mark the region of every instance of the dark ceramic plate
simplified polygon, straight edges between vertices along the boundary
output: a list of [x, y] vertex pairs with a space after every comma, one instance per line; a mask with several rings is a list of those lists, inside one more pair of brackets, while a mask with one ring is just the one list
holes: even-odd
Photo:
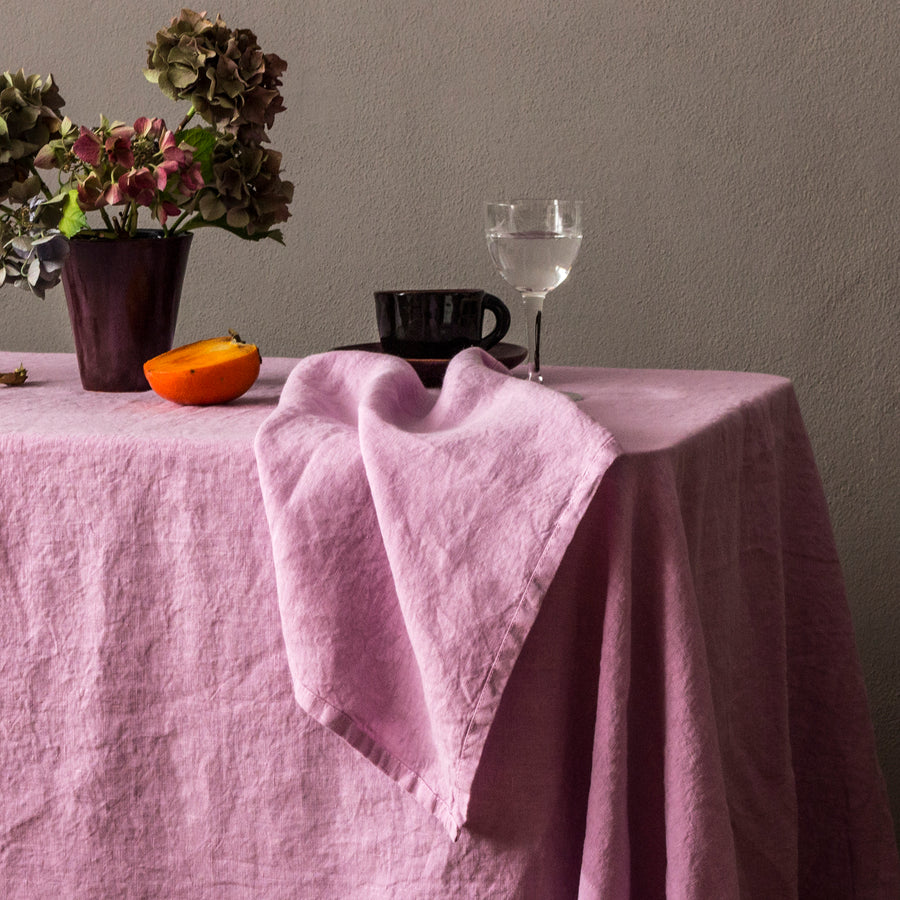
[[[440, 387], [449, 361], [448, 359], [407, 359], [426, 387]], [[501, 342], [486, 351], [510, 370], [525, 359], [527, 355], [527, 348], [518, 345]], [[350, 345], [334, 348], [338, 350], [358, 350], [377, 353], [385, 353], [379, 342]]]

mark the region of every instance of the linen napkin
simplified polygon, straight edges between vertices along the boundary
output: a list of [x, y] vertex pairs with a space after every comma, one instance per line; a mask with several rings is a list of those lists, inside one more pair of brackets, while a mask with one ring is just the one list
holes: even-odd
[[281, 620], [296, 700], [308, 714], [342, 737], [435, 815], [455, 840], [466, 820], [472, 781], [503, 690], [548, 587], [579, 522], [617, 450], [613, 437], [564, 395], [513, 377], [484, 351], [471, 348], [450, 361], [440, 393], [425, 389], [411, 366], [400, 358], [355, 351], [336, 351], [306, 358], [289, 375], [278, 405], [256, 434], [255, 451], [274, 553]]

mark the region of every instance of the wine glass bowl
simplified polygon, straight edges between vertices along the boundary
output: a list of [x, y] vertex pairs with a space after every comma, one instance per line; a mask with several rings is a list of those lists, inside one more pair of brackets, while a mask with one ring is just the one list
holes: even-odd
[[527, 376], [530, 381], [544, 382], [540, 370], [540, 334], [544, 300], [547, 294], [565, 281], [578, 254], [582, 239], [581, 202], [552, 199], [525, 199], [506, 202], [488, 202], [485, 206], [485, 233], [491, 257], [499, 273], [522, 297], [525, 305], [528, 343]]

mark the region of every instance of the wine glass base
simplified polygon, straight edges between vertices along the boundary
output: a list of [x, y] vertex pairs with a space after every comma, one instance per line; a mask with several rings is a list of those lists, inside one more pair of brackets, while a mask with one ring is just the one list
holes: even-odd
[[515, 376], [522, 379], [549, 389], [566, 396], [574, 402], [584, 401], [584, 396], [574, 391], [565, 390], [553, 387], [552, 385], [548, 385], [540, 374], [530, 373], [526, 373]]

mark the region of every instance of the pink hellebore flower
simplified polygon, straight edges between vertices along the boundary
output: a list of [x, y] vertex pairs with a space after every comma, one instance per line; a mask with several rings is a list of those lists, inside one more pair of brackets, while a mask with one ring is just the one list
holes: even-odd
[[84, 126], [81, 126], [79, 136], [72, 148], [74, 154], [81, 160], [91, 166], [98, 166], [101, 156], [102, 142], [97, 134]]
[[158, 142], [159, 147], [165, 156], [172, 156], [176, 153], [181, 153], [177, 146], [177, 142], [174, 133], [166, 129], [160, 136]]
[[167, 169], [165, 163], [161, 164], [161, 165], [153, 167], [157, 188], [161, 191], [165, 190], [168, 180], [169, 174], [174, 173], [178, 169]]
[[187, 193], [192, 194], [200, 190], [205, 185], [201, 172], [201, 167], [199, 163], [194, 163], [188, 168], [184, 169], [181, 173], [181, 185]]
[[125, 173], [118, 180], [117, 184], [123, 198], [134, 201], [140, 206], [150, 206], [155, 198], [157, 186], [157, 180], [149, 168], [143, 167]]
[[161, 225], [165, 225], [166, 222], [169, 216], [175, 216], [179, 215], [181, 211], [180, 207], [171, 201], [164, 200], [161, 204], [157, 211], [157, 217]]
[[170, 170], [174, 171], [179, 168], [186, 166], [192, 157], [192, 153], [188, 150], [182, 149], [178, 146], [175, 135], [167, 129], [159, 139], [159, 148], [164, 161], [170, 164]]
[[171, 173], [179, 171], [187, 167], [190, 163], [192, 159], [192, 155], [176, 147], [169, 147], [164, 149], [162, 154], [163, 158], [161, 166]]
[[161, 190], [165, 188], [169, 176], [178, 173], [183, 165], [183, 161], [177, 158], [172, 158], [168, 151], [163, 151], [163, 160], [156, 168], [158, 185]]
[[107, 156], [111, 164], [121, 166], [125, 168], [131, 168], [134, 163], [134, 158], [131, 144], [134, 130], [127, 126], [123, 125], [112, 128], [105, 143]]
[[[185, 194], [193, 194], [205, 185], [203, 180], [199, 163], [193, 163], [193, 148], [189, 145], [178, 146], [175, 135], [170, 131], [166, 130], [160, 138], [159, 145], [163, 160], [158, 169], [163, 171], [168, 175], [179, 173], [180, 177], [180, 185]], [[160, 185], [161, 190], [165, 185], [165, 179]]]
[[77, 189], [79, 204], [84, 210], [95, 210], [110, 204], [119, 203], [119, 199], [116, 195], [116, 185], [105, 189], [96, 173], [90, 173], [84, 181], [78, 184]]
[[106, 188], [104, 200], [106, 205], [116, 205], [124, 202], [125, 198], [117, 182], [114, 182]]
[[158, 140], [167, 131], [164, 120], [157, 118], [139, 117], [134, 124], [134, 132], [136, 136], [146, 137], [148, 136]]

